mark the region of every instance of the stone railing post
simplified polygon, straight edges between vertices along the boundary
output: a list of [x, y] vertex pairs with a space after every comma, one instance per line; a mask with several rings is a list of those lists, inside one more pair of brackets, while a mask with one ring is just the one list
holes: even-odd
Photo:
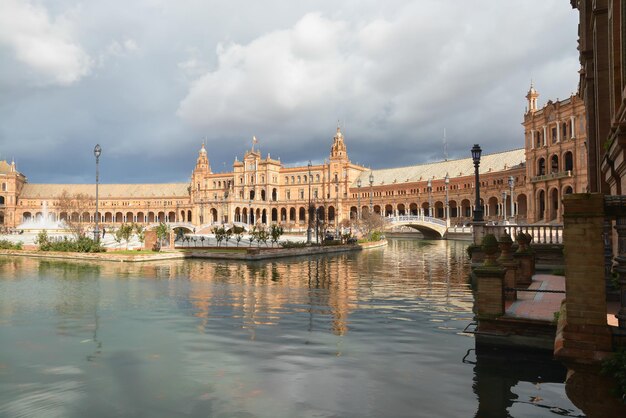
[[535, 273], [535, 256], [530, 247], [530, 242], [533, 238], [528, 234], [520, 231], [516, 236], [516, 240], [519, 246], [517, 251], [513, 255], [514, 259], [518, 261], [518, 268], [516, 272], [516, 285], [521, 286], [529, 286], [532, 281], [532, 277]]
[[476, 292], [475, 307], [474, 311], [478, 320], [483, 319], [492, 319], [504, 315], [505, 309], [504, 284], [504, 277], [507, 270], [500, 266], [482, 266], [474, 269], [474, 274], [476, 282]]
[[[501, 254], [497, 261], [505, 269], [504, 284], [505, 288], [515, 288], [517, 280], [516, 279], [518, 267], [518, 262], [513, 258], [512, 249], [513, 242], [510, 236], [506, 233], [499, 238], [498, 242]], [[504, 294], [506, 300], [516, 300], [516, 291], [505, 291]]]
[[605, 211], [603, 194], [571, 194], [564, 196], [564, 252], [566, 279], [565, 283], [566, 291], [564, 322], [560, 323], [555, 344], [555, 356], [562, 361], [578, 363], [592, 363], [601, 360], [611, 349], [611, 336], [606, 317], [607, 308], [606, 301], [604, 259], [604, 242], [603, 238]]
[[486, 223], [483, 221], [480, 221], [476, 222], [472, 222], [473, 232], [473, 244], [476, 245], [481, 245], [483, 237], [484, 237], [485, 233], [485, 227]]

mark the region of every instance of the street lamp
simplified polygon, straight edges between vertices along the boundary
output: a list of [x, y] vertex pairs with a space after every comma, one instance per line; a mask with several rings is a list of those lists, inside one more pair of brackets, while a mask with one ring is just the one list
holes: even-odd
[[504, 191], [502, 193], [502, 201], [503, 217], [503, 221], [506, 221], [506, 203], [507, 193], [508, 192]]
[[432, 180], [430, 179], [429, 178], [427, 182], [428, 198], [428, 202], [429, 206], [428, 209], [428, 216], [432, 218], [433, 217], [432, 202]]
[[370, 172], [369, 178], [370, 190], [370, 203], [369, 211], [370, 217], [373, 213], [373, 187], [374, 179], [373, 172]]
[[335, 228], [336, 232], [335, 237], [339, 237], [339, 185], [339, 177], [337, 176], [335, 177], [336, 195], [336, 200], [335, 217], [334, 222], [335, 220]]
[[513, 176], [509, 176], [508, 183], [510, 190], [510, 196], [511, 200], [510, 209], [510, 214], [511, 222], [515, 222], [514, 200], [514, 198], [513, 189], [515, 181], [515, 180]]
[[362, 185], [362, 184], [360, 177], [357, 181], [357, 186], [358, 192], [357, 196], [358, 200], [357, 215], [357, 220], [359, 220], [361, 219], [360, 212], [361, 211], [360, 196], [361, 194], [360, 189]]
[[98, 208], [99, 200], [98, 196], [99, 180], [99, 158], [101, 154], [102, 150], [101, 145], [97, 144], [94, 149], [94, 155], [96, 159], [96, 204], [95, 221], [94, 240], [98, 242], [100, 237], [99, 230], [99, 213]]
[[484, 220], [483, 215], [483, 211], [480, 202], [480, 192], [479, 169], [480, 161], [482, 150], [478, 144], [474, 144], [471, 150], [471, 153], [475, 169], [475, 193], [476, 191], [474, 215], [473, 222], [481, 222]]
[[449, 186], [450, 180], [449, 175], [447, 172], [446, 175], [444, 179], [445, 187], [445, 198], [446, 212], [445, 216], [447, 222], [449, 219]]
[[309, 211], [307, 230], [307, 244], [311, 244], [312, 228], [312, 220], [313, 212], [312, 214], [311, 193], [311, 170], [312, 164], [310, 159], [308, 165], [308, 213]]

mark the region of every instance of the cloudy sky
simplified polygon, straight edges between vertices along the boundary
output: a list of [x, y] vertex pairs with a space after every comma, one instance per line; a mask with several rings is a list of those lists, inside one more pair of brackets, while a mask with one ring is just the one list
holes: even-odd
[[327, 158], [338, 119], [343, 128], [351, 160], [376, 169], [443, 159], [443, 133], [446, 129], [449, 158], [466, 157], [473, 143], [480, 143], [487, 153], [523, 147], [522, 118], [531, 77], [540, 93], [540, 106], [549, 99], [566, 98], [578, 88], [577, 14], [566, 1], [354, 0], [263, 0], [134, 0], [78, 1], [1, 0], [0, 5], [0, 159], [14, 159], [31, 182], [93, 182], [94, 172], [93, 146], [102, 144], [101, 175], [103, 183], [187, 181], [205, 137], [213, 172], [229, 169], [236, 155], [241, 157], [255, 134], [263, 151], [287, 164]]

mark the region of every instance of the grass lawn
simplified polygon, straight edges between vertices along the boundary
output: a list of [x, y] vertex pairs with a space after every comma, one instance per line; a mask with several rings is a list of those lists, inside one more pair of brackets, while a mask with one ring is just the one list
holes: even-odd
[[144, 254], [157, 254], [160, 252], [156, 252], [151, 250], [139, 250], [141, 251], [133, 250], [118, 250], [114, 251], [108, 251], [109, 254], [133, 255]]

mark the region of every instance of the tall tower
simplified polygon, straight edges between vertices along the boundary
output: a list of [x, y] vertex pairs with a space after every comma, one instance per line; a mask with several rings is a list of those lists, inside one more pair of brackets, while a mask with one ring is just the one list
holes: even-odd
[[192, 174], [192, 180], [191, 189], [193, 193], [198, 194], [202, 189], [206, 189], [205, 179], [208, 174], [211, 174], [211, 170], [204, 143], [203, 143], [201, 148], [198, 154], [197, 162]]
[[537, 111], [537, 99], [539, 95], [537, 91], [535, 90], [533, 82], [531, 81], [530, 89], [529, 90], [526, 96], [526, 97], [528, 101], [528, 112], [533, 113]]
[[210, 165], [209, 162], [206, 149], [205, 148], [205, 144], [203, 143], [198, 156], [196, 166], [194, 170], [196, 172], [200, 172], [211, 173]]
[[333, 160], [346, 160], [348, 159], [346, 146], [344, 142], [344, 138], [340, 128], [338, 125], [336, 134], [333, 139], [333, 143], [331, 148], [330, 159]]

